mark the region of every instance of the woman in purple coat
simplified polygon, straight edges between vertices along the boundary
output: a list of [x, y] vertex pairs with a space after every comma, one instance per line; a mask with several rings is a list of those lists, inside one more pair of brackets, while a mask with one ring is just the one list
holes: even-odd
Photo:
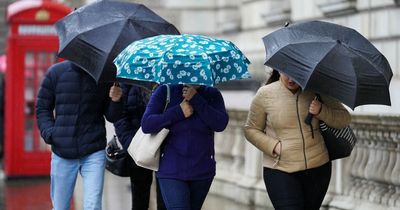
[[159, 182], [164, 201], [168, 210], [200, 210], [208, 192], [214, 177], [216, 169], [215, 167], [214, 132], [222, 132], [226, 127], [229, 119], [227, 114], [222, 96], [218, 89], [212, 87], [189, 85], [170, 85], [170, 92], [171, 96], [170, 101], [165, 111], [163, 112], [166, 101], [167, 90], [166, 86], [159, 87], [152, 95], [142, 119], [141, 125], [144, 133], [155, 133], [159, 131], [163, 128], [169, 129], [170, 131], [161, 148], [161, 154], [159, 170], [156, 174]]

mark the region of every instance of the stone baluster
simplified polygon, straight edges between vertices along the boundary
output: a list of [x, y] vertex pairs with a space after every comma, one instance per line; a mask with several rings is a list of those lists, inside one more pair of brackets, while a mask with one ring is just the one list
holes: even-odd
[[377, 153], [379, 154], [379, 158], [377, 162], [377, 167], [375, 170], [376, 173], [374, 173], [374, 179], [380, 182], [384, 182], [384, 173], [389, 161], [389, 151], [387, 150], [388, 142], [387, 140], [380, 138], [379, 137], [377, 144]]
[[352, 170], [353, 169], [358, 157], [360, 153], [358, 151], [358, 147], [355, 147], [352, 152], [352, 153], [348, 159], [344, 161], [344, 168], [342, 177], [343, 181], [343, 188], [344, 186], [343, 194], [346, 195], [350, 195], [351, 190], [353, 189]]
[[400, 202], [397, 201], [400, 200], [400, 131], [398, 130], [393, 130], [390, 134], [390, 139], [392, 139], [394, 144], [393, 149], [394, 147], [393, 151], [395, 155], [395, 159], [394, 163], [393, 168], [391, 171], [390, 177], [387, 178], [390, 184], [391, 181], [392, 185], [391, 186], [395, 185], [394, 186], [394, 193], [390, 195], [387, 202], [389, 206], [395, 206], [400, 207]]
[[[364, 169], [364, 176], [361, 177], [364, 178], [368, 180], [372, 180], [374, 177], [375, 172], [377, 168], [379, 160], [379, 154], [377, 148], [377, 143], [374, 139], [369, 142], [368, 149], [368, 160], [365, 168]], [[376, 185], [375, 185], [368, 184], [363, 186], [362, 195], [362, 199], [368, 200], [370, 196], [370, 194], [376, 187]], [[374, 130], [371, 134], [370, 138], [373, 139], [374, 137], [375, 132]]]
[[383, 146], [385, 142], [381, 139], [377, 139], [379, 136], [379, 131], [374, 134], [377, 134], [374, 139], [374, 148], [370, 148], [375, 151], [375, 156], [369, 155], [372, 157], [369, 159], [375, 159], [373, 162], [372, 167], [367, 169], [370, 174], [370, 177], [365, 177], [369, 180], [371, 180], [371, 185], [373, 186], [370, 192], [369, 191], [369, 196], [368, 200], [372, 202], [379, 203], [383, 193], [387, 191], [385, 187], [386, 185], [379, 182], [375, 182], [378, 181], [383, 180], [383, 174], [384, 170], [381, 168], [387, 165], [385, 164], [384, 159], [384, 148]]
[[382, 204], [385, 205], [390, 206], [390, 200], [391, 196], [392, 196], [396, 193], [395, 188], [395, 186], [393, 185], [388, 185], [386, 193], [382, 196], [381, 201]]
[[389, 188], [387, 183], [385, 180], [385, 172], [387, 169], [390, 162], [390, 152], [388, 149], [389, 142], [388, 141], [384, 139], [380, 139], [378, 143], [379, 147], [379, 152], [380, 150], [382, 155], [381, 158], [381, 162], [376, 171], [377, 171], [377, 175], [376, 179], [379, 183], [383, 183], [385, 184], [381, 185], [382, 189], [378, 192], [380, 193], [374, 192], [377, 197], [374, 199], [374, 202], [382, 203], [385, 198], [383, 197], [389, 192]]
[[400, 139], [397, 139], [397, 146], [395, 150], [396, 152], [396, 160], [392, 171], [391, 178], [391, 182], [396, 185], [400, 185]]
[[396, 186], [396, 192], [393, 197], [394, 197], [395, 203], [393, 206], [396, 207], [400, 207], [400, 198], [399, 200], [400, 196], [400, 186]]
[[369, 147], [371, 143], [371, 141], [368, 141], [369, 137], [369, 134], [367, 130], [364, 130], [363, 134], [365, 134], [365, 136], [362, 136], [359, 143], [360, 145], [361, 151], [362, 153], [360, 161], [359, 161], [357, 166], [356, 164], [357, 170], [357, 171], [355, 175], [358, 177], [365, 177], [365, 176], [364, 172], [368, 161], [369, 149]]
[[363, 179], [365, 176], [364, 172], [369, 158], [369, 152], [370, 142], [366, 141], [361, 141], [360, 144], [360, 149], [362, 154], [360, 160], [360, 162], [354, 167], [358, 167], [357, 168], [356, 176], [361, 183], [358, 183], [358, 185], [355, 189], [355, 197], [358, 198], [362, 198], [362, 195], [366, 185], [364, 185], [365, 181]]
[[349, 188], [349, 195], [351, 195], [353, 197], [357, 196], [356, 195], [357, 189], [359, 185], [358, 183], [358, 179], [355, 178], [358, 177], [359, 177], [359, 171], [358, 167], [359, 167], [362, 161], [364, 154], [364, 149], [362, 143], [359, 139], [357, 144], [353, 152], [355, 156], [354, 157], [354, 161], [353, 161], [350, 166], [351, 168], [350, 173], [351, 179], [350, 177], [350, 182], [351, 184]]
[[397, 141], [396, 155], [396, 159], [392, 172], [390, 181], [395, 185], [395, 193], [391, 195], [391, 196], [388, 201], [388, 202], [390, 206], [394, 206], [396, 205], [396, 201], [400, 199], [400, 149], [399, 138]]
[[392, 139], [392, 141], [388, 146], [387, 151], [388, 149], [389, 156], [389, 160], [386, 168], [384, 174], [384, 181], [388, 183], [392, 182], [391, 181], [392, 174], [394, 171], [394, 167], [396, 163], [396, 159], [398, 151], [397, 153], [396, 149], [396, 145]]
[[389, 206], [400, 206], [400, 204], [398, 200], [399, 200], [400, 196], [400, 186], [395, 186], [395, 193], [390, 197], [388, 202]]

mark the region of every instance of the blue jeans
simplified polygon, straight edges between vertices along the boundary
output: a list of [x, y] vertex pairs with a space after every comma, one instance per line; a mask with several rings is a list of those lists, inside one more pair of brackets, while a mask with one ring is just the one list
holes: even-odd
[[173, 179], [168, 179], [160, 178], [159, 183], [164, 202], [168, 210], [200, 210], [208, 193], [210, 187], [213, 180], [213, 178], [202, 180], [185, 181]]
[[302, 171], [290, 173], [268, 168], [264, 168], [264, 180], [269, 197], [273, 205], [275, 210], [319, 210], [328, 188], [331, 176], [331, 161], [319, 167]]
[[104, 179], [105, 159], [105, 153], [104, 149], [99, 151], [78, 159], [65, 159], [58, 156], [54, 153], [52, 153], [51, 166], [51, 198], [53, 206], [53, 210], [69, 210], [71, 201], [73, 194], [78, 173], [78, 171], [81, 175], [83, 180], [84, 200], [84, 210], [101, 210], [102, 202], [102, 195]]

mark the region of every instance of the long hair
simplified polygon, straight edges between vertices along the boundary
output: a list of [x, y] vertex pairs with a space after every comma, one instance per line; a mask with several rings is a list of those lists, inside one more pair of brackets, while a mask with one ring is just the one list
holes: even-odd
[[279, 72], [276, 70], [274, 68], [267, 82], [266, 81], [266, 85], [267, 85], [274, 82], [279, 80], [280, 76]]

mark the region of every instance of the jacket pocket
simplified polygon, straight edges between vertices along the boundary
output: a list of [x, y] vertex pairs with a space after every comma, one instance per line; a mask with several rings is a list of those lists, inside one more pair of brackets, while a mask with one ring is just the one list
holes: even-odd
[[46, 128], [45, 134], [43, 140], [44, 138], [45, 143], [50, 144], [52, 144], [53, 143], [52, 138], [54, 127], [52, 127], [47, 129]]
[[280, 154], [275, 157], [274, 158], [273, 168], [276, 168], [278, 166], [282, 156], [283, 151], [282, 147], [283, 149], [282, 145], [282, 141], [279, 141], [280, 153]]

